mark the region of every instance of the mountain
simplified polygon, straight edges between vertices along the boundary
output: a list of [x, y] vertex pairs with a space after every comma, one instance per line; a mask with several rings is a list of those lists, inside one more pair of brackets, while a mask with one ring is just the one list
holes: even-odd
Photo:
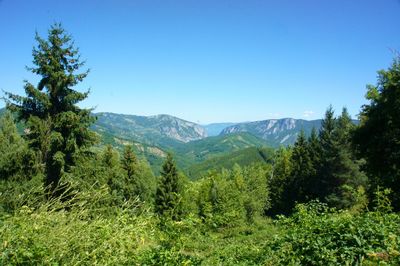
[[310, 121], [299, 119], [285, 118], [283, 119], [274, 119], [252, 122], [236, 124], [228, 127], [223, 130], [220, 135], [225, 135], [234, 133], [245, 132], [251, 133], [251, 134], [264, 140], [269, 146], [273, 147], [277, 147], [281, 145], [289, 145], [294, 143], [296, 139], [298, 134], [301, 130], [305, 131], [306, 135], [310, 134], [313, 127], [314, 127], [318, 130], [320, 128], [322, 120], [314, 120]]
[[201, 126], [191, 122], [167, 115], [145, 116], [126, 115], [110, 113], [99, 113], [95, 114], [98, 118], [92, 129], [98, 132], [106, 132], [109, 134], [125, 139], [133, 140], [150, 145], [163, 146], [161, 147], [172, 148], [179, 144], [201, 139], [207, 137], [206, 130]]
[[213, 124], [203, 125], [206, 131], [208, 136], [218, 136], [224, 129], [228, 127], [237, 124], [235, 123], [211, 123]]
[[184, 169], [195, 163], [201, 162], [218, 156], [228, 154], [232, 152], [251, 147], [262, 147], [267, 145], [265, 141], [250, 134], [245, 132], [240, 133], [218, 136], [210, 137], [180, 145], [175, 147], [174, 150], [179, 166]]
[[273, 149], [264, 147], [265, 148], [255, 147], [249, 147], [244, 149], [238, 150], [233, 152], [218, 156], [212, 158], [196, 164], [191, 165], [186, 171], [187, 175], [192, 179], [197, 179], [205, 176], [209, 171], [214, 170], [219, 171], [223, 169], [230, 169], [236, 164], [242, 166], [246, 166], [250, 165], [254, 163], [263, 162], [271, 162], [273, 155]]

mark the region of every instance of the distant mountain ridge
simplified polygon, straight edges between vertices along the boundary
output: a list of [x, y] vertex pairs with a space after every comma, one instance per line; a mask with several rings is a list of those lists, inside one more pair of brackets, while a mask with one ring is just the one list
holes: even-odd
[[314, 127], [317, 131], [321, 126], [322, 119], [308, 121], [308, 120], [288, 118], [281, 119], [272, 119], [252, 122], [242, 123], [230, 126], [224, 129], [219, 135], [225, 135], [234, 133], [245, 132], [249, 133], [266, 141], [270, 146], [275, 147], [282, 145], [288, 145], [292, 144], [296, 141], [298, 133], [302, 130], [304, 131], [306, 135], [310, 134]]
[[[274, 119], [236, 124], [230, 123], [218, 123], [207, 125], [201, 125], [168, 115], [142, 116], [108, 113], [96, 113], [92, 115], [97, 117], [97, 121], [90, 128], [99, 134], [100, 142], [94, 149], [101, 149], [106, 145], [111, 145], [121, 151], [124, 145], [132, 145], [136, 153], [142, 158], [146, 158], [149, 162], [154, 173], [158, 174], [168, 151], [172, 152], [180, 169], [193, 179], [207, 173], [209, 169], [217, 167], [228, 167], [235, 164], [246, 165], [252, 162], [261, 162], [267, 158], [263, 155], [270, 153], [271, 148], [293, 144], [302, 128], [308, 136], [314, 126], [318, 131], [322, 120], [316, 120], [310, 121], [290, 118], [280, 119]], [[19, 131], [23, 134], [24, 123], [18, 123]], [[0, 109], [0, 115], [4, 113], [4, 109]]]
[[[304, 130], [308, 136], [314, 126], [319, 131], [322, 119], [308, 121], [308, 120], [288, 118], [278, 119], [271, 119], [252, 122], [236, 123], [214, 123], [206, 125], [201, 125], [172, 116], [168, 115], [142, 116], [112, 113], [108, 112], [102, 112], [92, 114], [98, 118], [96, 122], [92, 125], [92, 129], [102, 135], [111, 135], [121, 139], [130, 140], [148, 145], [155, 146], [166, 149], [173, 149], [182, 144], [204, 139], [208, 137], [238, 133], [248, 133], [265, 141], [265, 145], [273, 147], [290, 145], [294, 143], [300, 130]], [[5, 112], [2, 108], [0, 111]]]
[[96, 113], [97, 120], [92, 127], [95, 131], [108, 133], [125, 139], [129, 139], [151, 145], [157, 145], [167, 147], [172, 147], [180, 143], [185, 143], [196, 140], [202, 139], [207, 137], [206, 130], [198, 124], [168, 115], [144, 116], [127, 115], [110, 113]]

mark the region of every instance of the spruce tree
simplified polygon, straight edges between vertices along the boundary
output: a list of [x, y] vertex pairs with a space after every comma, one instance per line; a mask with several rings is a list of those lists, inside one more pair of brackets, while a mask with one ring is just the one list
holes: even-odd
[[122, 167], [126, 172], [128, 179], [132, 179], [137, 174], [138, 162], [137, 158], [133, 151], [132, 146], [128, 145], [124, 147], [124, 151], [122, 160], [121, 161]]
[[121, 166], [124, 171], [125, 187], [125, 191], [130, 195], [126, 195], [126, 197], [134, 197], [139, 196], [143, 200], [143, 194], [145, 193], [141, 178], [141, 174], [138, 168], [139, 167], [137, 158], [133, 151], [132, 146], [128, 145], [124, 147], [123, 156], [121, 160]]
[[360, 169], [360, 161], [355, 159], [351, 146], [350, 137], [352, 129], [354, 126], [346, 108], [343, 109], [341, 116], [335, 119], [332, 107], [328, 107], [325, 118], [323, 121], [320, 133], [321, 157], [321, 162], [318, 174], [318, 178], [317, 182], [319, 191], [319, 198], [332, 206], [340, 208], [348, 208], [355, 204], [357, 200], [356, 195], [358, 187], [366, 187], [366, 176]]
[[307, 141], [308, 152], [312, 164], [313, 172], [309, 178], [308, 197], [310, 199], [314, 199], [318, 197], [319, 190], [316, 184], [318, 184], [318, 170], [320, 169], [321, 165], [321, 158], [322, 152], [319, 138], [316, 128], [315, 130], [314, 126], [309, 137]]
[[270, 189], [270, 207], [265, 209], [265, 214], [273, 216], [279, 214], [285, 214], [289, 213], [293, 205], [287, 200], [288, 196], [288, 188], [290, 183], [291, 163], [291, 148], [281, 148], [275, 152], [273, 164], [270, 175], [268, 179], [268, 185]]
[[180, 211], [179, 212], [180, 194], [180, 188], [178, 171], [174, 160], [172, 156], [169, 152], [167, 157], [162, 167], [161, 175], [158, 186], [156, 191], [155, 204], [155, 210], [158, 215], [170, 217], [174, 219], [178, 219]]
[[313, 185], [311, 181], [315, 173], [315, 171], [312, 160], [310, 156], [308, 144], [305, 134], [303, 130], [301, 130], [292, 150], [291, 161], [292, 167], [290, 177], [290, 183], [288, 188], [289, 192], [289, 198], [286, 200], [293, 202], [304, 202], [310, 198], [310, 187]]
[[335, 187], [332, 192], [332, 194], [327, 197], [329, 203], [334, 206], [340, 208], [348, 208], [355, 204], [357, 200], [356, 196], [356, 192], [359, 187], [367, 188], [367, 176], [360, 170], [361, 166], [361, 162], [355, 158], [351, 143], [351, 138], [350, 138], [354, 125], [349, 114], [348, 113], [346, 108], [343, 108], [342, 113], [337, 120], [337, 126], [333, 138], [335, 142], [335, 156], [333, 160], [334, 168], [334, 172], [331, 174], [334, 181]]
[[360, 116], [360, 127], [355, 131], [354, 140], [360, 157], [367, 159], [366, 167], [372, 186], [372, 192], [381, 186], [393, 189], [392, 198], [393, 204], [396, 210], [400, 210], [400, 56], [397, 56], [389, 68], [378, 72], [378, 79], [376, 85], [369, 85], [366, 98], [370, 102], [363, 106]]
[[74, 47], [71, 36], [66, 33], [60, 24], [55, 24], [50, 27], [47, 39], [43, 39], [37, 33], [35, 38], [38, 44], [33, 50], [33, 67], [27, 68], [33, 73], [41, 76], [39, 83], [35, 86], [25, 80], [25, 88], [26, 97], [7, 92], [7, 107], [18, 114], [18, 119], [26, 122], [27, 128], [26, 137], [29, 141], [30, 147], [38, 151], [45, 165], [45, 186], [54, 191], [58, 185], [64, 173], [69, 171], [74, 166], [76, 157], [82, 149], [91, 146], [94, 142], [94, 135], [89, 129], [90, 124], [94, 122], [94, 118], [90, 114], [91, 110], [79, 108], [76, 104], [85, 99], [89, 92], [79, 92], [73, 88], [87, 76], [89, 70], [77, 73], [84, 64], [80, 59], [78, 49]]
[[332, 106], [329, 106], [325, 114], [325, 116], [321, 124], [321, 128], [319, 133], [319, 137], [321, 150], [321, 162], [320, 166], [318, 170], [318, 179], [315, 184], [318, 191], [317, 195], [320, 200], [324, 200], [333, 190], [337, 185], [332, 175], [336, 169], [334, 160], [337, 155], [336, 151], [336, 144], [334, 140], [334, 132], [336, 128], [337, 123]]

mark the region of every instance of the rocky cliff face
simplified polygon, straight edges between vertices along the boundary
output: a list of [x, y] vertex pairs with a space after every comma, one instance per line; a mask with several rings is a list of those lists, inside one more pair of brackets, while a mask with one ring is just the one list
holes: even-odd
[[206, 130], [201, 126], [197, 124], [187, 121], [168, 115], [157, 115], [148, 117], [151, 124], [160, 130], [159, 132], [164, 135], [176, 140], [186, 143], [194, 140], [198, 140], [207, 137]]
[[313, 127], [314, 127], [318, 130], [321, 125], [321, 120], [314, 120], [310, 121], [298, 119], [288, 118], [282, 119], [274, 119], [252, 122], [246, 123], [242, 123], [225, 128], [221, 133], [221, 135], [243, 132], [247, 132], [253, 134], [253, 135], [263, 139], [272, 146], [286, 145], [294, 143], [297, 137], [298, 133], [302, 130], [304, 130], [306, 134], [310, 134]]
[[131, 139], [148, 144], [154, 145], [158, 145], [166, 147], [170, 147], [178, 143], [184, 143], [205, 138], [207, 135], [205, 129], [199, 125], [169, 115], [145, 116], [126, 115], [110, 113], [97, 113], [98, 120], [96, 122], [93, 126], [94, 130], [102, 132], [103, 131], [116, 136], [127, 139]]

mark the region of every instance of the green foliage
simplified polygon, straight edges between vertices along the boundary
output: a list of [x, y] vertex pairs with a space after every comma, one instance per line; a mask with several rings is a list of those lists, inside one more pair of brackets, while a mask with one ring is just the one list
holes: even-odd
[[[132, 150], [128, 147], [125, 152], [125, 159], [124, 154], [120, 155], [112, 146], [106, 146], [101, 152], [94, 153], [90, 156], [80, 156], [77, 166], [74, 167], [69, 175], [73, 177], [71, 181], [80, 183], [77, 188], [80, 192], [92, 189], [97, 189], [106, 186], [111, 197], [112, 201], [106, 204], [110, 206], [121, 206], [128, 202], [139, 199], [141, 203], [149, 207], [153, 201], [156, 184], [156, 180], [147, 162], [137, 159]], [[126, 167], [134, 167], [129, 176]]]
[[39, 167], [34, 153], [28, 149], [26, 142], [21, 137], [18, 133], [12, 116], [8, 111], [0, 118], [0, 150], [2, 151], [0, 155], [0, 180], [21, 179], [29, 179], [37, 173]]
[[354, 141], [359, 152], [360, 157], [365, 158], [367, 162], [366, 167], [368, 173], [371, 181], [371, 191], [375, 191], [378, 186], [388, 187], [392, 189], [394, 193], [392, 195], [393, 205], [396, 210], [400, 210], [400, 140], [399, 142], [400, 131], [400, 58], [396, 57], [393, 61], [392, 65], [386, 70], [382, 70], [378, 72], [378, 80], [375, 86], [369, 85], [366, 97], [369, 103], [363, 106], [360, 116], [361, 120], [360, 126], [356, 130], [354, 136]]
[[285, 213], [290, 213], [292, 206], [292, 202], [288, 201], [288, 188], [290, 184], [290, 174], [292, 170], [291, 159], [291, 152], [292, 152], [290, 148], [281, 148], [276, 151], [274, 160], [268, 181], [268, 186], [270, 190], [270, 200], [271, 206], [267, 206], [265, 211], [266, 215], [275, 215]]
[[223, 227], [231, 228], [237, 226], [246, 222], [251, 223], [257, 217], [263, 213], [265, 206], [269, 204], [269, 191], [267, 187], [267, 169], [262, 165], [256, 164], [242, 169], [239, 165], [235, 165], [231, 171], [223, 171], [219, 174], [215, 173], [211, 173], [208, 177], [198, 181], [198, 189], [197, 200], [198, 214], [204, 223], [215, 229]]
[[325, 125], [321, 128], [320, 134], [322, 153], [321, 167], [318, 172], [318, 176], [320, 179], [319, 188], [321, 192], [319, 198], [338, 208], [348, 208], [355, 204], [355, 199], [349, 191], [350, 190], [356, 191], [358, 187], [367, 187], [367, 176], [360, 170], [362, 162], [356, 159], [352, 149], [350, 136], [354, 127], [350, 117], [346, 109], [344, 108], [341, 115], [337, 119], [333, 118], [333, 110], [329, 107], [324, 122]]
[[30, 146], [41, 153], [42, 160], [45, 164], [46, 170], [45, 186], [50, 186], [51, 190], [55, 190], [61, 178], [65, 172], [69, 172], [70, 167], [74, 165], [76, 155], [84, 148], [94, 143], [94, 134], [87, 129], [94, 120], [89, 114], [91, 110], [80, 109], [76, 104], [88, 97], [88, 92], [82, 93], [72, 89], [87, 76], [88, 71], [76, 74], [84, 63], [80, 61], [78, 51], [74, 46], [71, 38], [59, 24], [54, 24], [49, 31], [48, 39], [46, 40], [36, 35], [38, 46], [33, 49], [33, 63], [35, 67], [27, 68], [33, 73], [42, 77], [36, 87], [27, 81], [25, 83], [25, 97], [10, 93], [5, 93], [8, 97], [7, 106], [10, 110], [17, 112], [19, 120], [25, 121], [27, 126], [27, 137]]
[[345, 108], [337, 119], [334, 115], [333, 109], [329, 106], [317, 137], [316, 130], [312, 130], [310, 137], [306, 140], [305, 133], [301, 131], [296, 142], [290, 151], [281, 150], [276, 155], [273, 170], [270, 181], [272, 207], [265, 213], [272, 215], [290, 213], [296, 203], [304, 203], [314, 199], [318, 199], [340, 209], [348, 208], [359, 209], [365, 207], [367, 200], [364, 192], [368, 184], [367, 176], [361, 171], [362, 161], [356, 159], [351, 144], [351, 134], [355, 126]]
[[186, 171], [191, 179], [198, 179], [202, 177], [207, 176], [208, 171], [220, 171], [223, 169], [229, 169], [233, 168], [235, 164], [245, 167], [255, 163], [271, 163], [273, 155], [273, 150], [269, 148], [250, 147], [244, 149], [229, 153], [225, 155], [217, 156], [211, 158], [207, 160], [200, 163], [195, 164], [189, 167]]
[[161, 175], [157, 188], [155, 198], [155, 212], [161, 216], [170, 217], [174, 219], [178, 219], [181, 213], [181, 208], [180, 210], [182, 196], [181, 195], [182, 187], [180, 183], [178, 171], [175, 163], [171, 154], [169, 153], [164, 163], [162, 168]]
[[155, 178], [151, 171], [151, 170], [145, 162], [139, 160], [136, 156], [133, 151], [132, 146], [126, 146], [124, 150], [122, 160], [121, 158], [121, 163], [124, 174], [124, 177], [129, 188], [130, 197], [139, 196], [140, 199], [145, 202], [151, 202], [154, 195], [155, 189]]
[[139, 248], [143, 248], [153, 227], [150, 218], [145, 215], [139, 216], [132, 214], [132, 207], [124, 208], [119, 208], [118, 212], [112, 216], [108, 217], [97, 216], [93, 217], [99, 211], [93, 208], [95, 202], [107, 197], [104, 191], [81, 194], [67, 202], [54, 199], [36, 207], [21, 206], [18, 212], [4, 220], [0, 224], [0, 254], [0, 265], [65, 265], [122, 265], [139, 263], [137, 256]]
[[277, 222], [282, 227], [283, 232], [272, 240], [267, 242], [263, 251], [267, 254], [275, 254], [266, 260], [266, 264], [298, 265], [398, 265], [400, 261], [400, 229], [399, 225], [400, 216], [396, 214], [386, 214], [378, 212], [369, 212], [358, 215], [353, 215], [346, 211], [340, 212], [330, 209], [326, 205], [316, 202], [301, 204], [296, 207], [296, 211], [290, 218], [283, 218]]

